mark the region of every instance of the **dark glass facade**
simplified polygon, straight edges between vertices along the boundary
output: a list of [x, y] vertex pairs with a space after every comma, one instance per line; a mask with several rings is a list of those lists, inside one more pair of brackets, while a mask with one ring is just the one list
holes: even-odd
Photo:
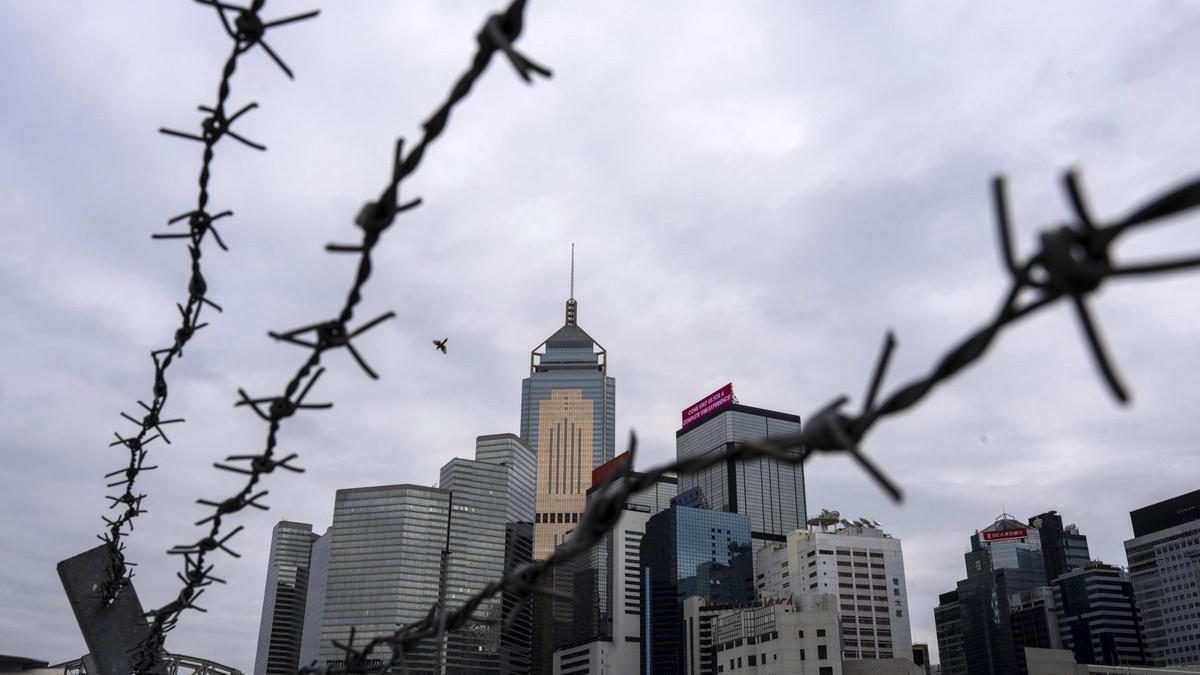
[[1061, 516], [1054, 510], [1029, 518], [1029, 526], [1038, 530], [1042, 549], [1045, 572], [1048, 579], [1053, 579], [1069, 571], [1086, 565], [1091, 559], [1086, 536], [1082, 535], [1072, 525], [1064, 526]]
[[1047, 585], [1043, 558], [1038, 530], [1029, 528], [1023, 523], [1005, 515], [971, 537], [971, 550], [964, 555], [967, 578], [957, 583], [957, 591], [965, 670], [968, 675], [1010, 675], [1021, 672], [1024, 665], [1024, 652], [1018, 650], [1014, 641], [1010, 600], [1010, 596]]
[[310, 524], [282, 521], [273, 528], [254, 673], [254, 675], [293, 675], [298, 669], [308, 590], [311, 547], [316, 537]]
[[[770, 541], [782, 541], [788, 532], [806, 526], [806, 510], [803, 465], [770, 458], [761, 458], [748, 461], [724, 461], [699, 472], [680, 475], [679, 488], [681, 494], [698, 487], [708, 508], [747, 515], [751, 520], [752, 535], [760, 546]], [[736, 404], [728, 405], [704, 419], [676, 432], [676, 450], [678, 460], [725, 452], [741, 441], [793, 434], [800, 431], [801, 423], [799, 416]]]
[[673, 675], [680, 672], [684, 661], [683, 628], [683, 600], [695, 595], [721, 605], [754, 601], [756, 596], [751, 547], [751, 518], [745, 515], [698, 508], [674, 506], [648, 520], [643, 542], [654, 542], [654, 546], [643, 546], [641, 550], [642, 572], [642, 672], [658, 675]]
[[1084, 567], [1054, 579], [1053, 586], [1057, 597], [1058, 621], [1063, 648], [1073, 651], [1077, 663], [1103, 665], [1149, 665], [1144, 643], [1140, 619], [1135, 605], [1132, 585], [1119, 568], [1097, 563]]
[[1166, 529], [1200, 520], [1200, 489], [1132, 511], [1130, 515], [1135, 538], [1140, 537]]
[[[504, 619], [500, 627], [500, 672], [521, 675], [532, 672], [532, 600], [528, 597], [521, 598], [504, 591], [501, 595], [501, 606]], [[506, 523], [505, 560], [505, 569], [510, 570], [533, 561], [533, 524], [529, 522]]]
[[1058, 637], [1058, 625], [1055, 614], [1054, 593], [1047, 587], [1039, 587], [1009, 596], [1009, 623], [1018, 675], [1027, 675], [1029, 671], [1025, 656], [1025, 648], [1056, 649], [1061, 647]]
[[945, 675], [967, 675], [963, 642], [961, 610], [957, 590], [939, 595], [939, 603], [934, 612], [935, 623], [940, 665], [940, 674]]

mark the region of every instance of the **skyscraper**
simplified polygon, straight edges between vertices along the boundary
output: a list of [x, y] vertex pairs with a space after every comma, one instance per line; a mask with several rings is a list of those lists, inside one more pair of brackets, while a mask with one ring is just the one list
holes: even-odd
[[[772, 458], [761, 458], [748, 461], [725, 461], [699, 472], [679, 476], [679, 489], [682, 494], [698, 486], [710, 508], [750, 516], [754, 551], [768, 543], [784, 541], [787, 533], [805, 526], [806, 511], [803, 466], [799, 463], [790, 463]], [[716, 397], [715, 406], [703, 406], [704, 400], [689, 409], [695, 412], [684, 411], [684, 426], [676, 432], [677, 459], [683, 459], [727, 451], [742, 441], [799, 433], [801, 422], [797, 415], [740, 405], [733, 400], [732, 385], [727, 385], [706, 400]]]
[[[352, 626], [356, 629], [356, 641], [392, 635], [398, 626], [423, 619], [432, 607], [445, 599], [444, 571], [448, 552], [451, 499], [450, 490], [408, 484], [341, 489], [336, 492], [324, 614], [321, 627], [320, 660], [341, 666], [345, 654], [331, 644], [335, 640], [347, 644]], [[428, 641], [408, 655], [407, 666], [416, 672], [433, 672], [439, 664], [440, 646]]]
[[[451, 493], [450, 526], [446, 546], [445, 604], [449, 607], [460, 607], [473, 595], [506, 572], [506, 562], [518, 563], [511, 539], [517, 532], [507, 526], [532, 519], [532, 495], [534, 460], [532, 451], [513, 435], [479, 436], [475, 460], [455, 458], [441, 468], [440, 488]], [[446, 673], [473, 673], [494, 672], [500, 661], [527, 661], [528, 655], [502, 654], [502, 647], [515, 641], [501, 641], [501, 628], [506, 617], [502, 615], [502, 598], [496, 597], [483, 601], [473, 616], [475, 621], [447, 635], [444, 647], [444, 667]]]
[[912, 649], [911, 620], [907, 600], [907, 587], [901, 542], [870, 521], [838, 521], [839, 513], [826, 511], [809, 522], [813, 527], [795, 530], [788, 534], [785, 543], [774, 544], [759, 551], [755, 569], [759, 593], [764, 597], [793, 597], [808, 604], [827, 594], [837, 596], [836, 608], [841, 622], [841, 656], [846, 659], [875, 659], [910, 658]]
[[1082, 535], [1074, 524], [1064, 525], [1061, 517], [1056, 511], [1052, 510], [1029, 518], [1029, 527], [1037, 530], [1042, 548], [1046, 578], [1051, 580], [1069, 571], [1085, 565], [1091, 560], [1086, 536]]
[[684, 659], [683, 628], [683, 604], [688, 597], [696, 596], [721, 604], [752, 602], [755, 598], [749, 515], [676, 505], [648, 519], [642, 541], [654, 543], [641, 549], [642, 591], [641, 672], [657, 675], [674, 675], [682, 672]]
[[316, 537], [310, 524], [283, 520], [273, 528], [258, 642], [254, 675], [293, 675], [298, 668], [305, 616], [306, 600], [308, 590], [311, 547]]
[[[587, 553], [571, 561], [555, 572], [555, 590], [573, 595], [573, 602], [555, 601], [558, 616], [571, 625], [558, 628], [555, 647], [560, 648], [570, 645], [571, 649], [556, 651], [556, 661], [562, 663], [585, 658], [591, 661], [608, 663], [614, 673], [630, 673], [638, 671], [640, 655], [642, 583], [641, 545], [649, 519], [668, 508], [677, 491], [677, 480], [672, 474], [660, 478], [648, 487], [631, 495], [615, 525]], [[628, 453], [623, 453], [593, 472], [593, 486], [587, 491], [589, 502], [605, 494], [602, 483], [610, 474], [630, 460]], [[608, 486], [608, 490], [619, 489], [624, 478], [619, 478]]]
[[577, 523], [584, 508], [592, 470], [614, 457], [615, 445], [615, 380], [607, 375], [607, 351], [577, 324], [577, 303], [573, 296], [573, 265], [572, 261], [572, 296], [567, 300], [564, 325], [531, 351], [529, 378], [523, 379], [520, 435], [534, 452], [537, 459], [535, 532], [535, 558], [544, 559]]
[[1074, 652], [1076, 662], [1082, 664], [1113, 665], [1148, 665], [1143, 639], [1140, 618], [1135, 606], [1132, 587], [1127, 574], [1118, 568], [1095, 562], [1060, 576], [1052, 582], [1057, 598], [1058, 622], [1063, 647]]
[[1154, 665], [1200, 665], [1200, 489], [1135, 510], [1130, 512], [1134, 538], [1124, 542], [1133, 586], [1145, 631], [1147, 647]]
[[313, 542], [310, 557], [309, 584], [305, 610], [303, 638], [301, 644], [299, 664], [303, 666], [308, 665], [319, 659], [320, 649], [321, 626], [324, 615], [329, 562], [331, 553], [332, 530], [331, 528]]
[[961, 609], [957, 589], [939, 595], [939, 603], [934, 611], [935, 624], [941, 675], [967, 675], [963, 641]]
[[[494, 434], [476, 438], [476, 460], [455, 458], [442, 467], [439, 487], [390, 485], [339, 490], [336, 495], [333, 522], [328, 532], [314, 543], [312, 558], [317, 577], [309, 602], [313, 611], [303, 643], [306, 664], [314, 658], [337, 666], [344, 653], [332, 645], [333, 640], [346, 643], [353, 626], [357, 643], [393, 634], [399, 626], [423, 619], [434, 605], [454, 609], [515, 566], [532, 561], [533, 492], [535, 463], [533, 453], [515, 434]], [[529, 600], [504, 595], [483, 601], [466, 624], [439, 641], [425, 641], [407, 659], [408, 672], [454, 674], [496, 672], [529, 673]]]
[[[971, 536], [971, 549], [964, 556], [968, 578], [957, 583], [966, 670], [970, 675], [1007, 675], [1024, 672], [1025, 664], [1023, 649], [1019, 654], [1013, 640], [1010, 596], [1047, 585], [1039, 533], [1005, 513], [990, 525]], [[1023, 646], [1049, 646], [1028, 644]]]

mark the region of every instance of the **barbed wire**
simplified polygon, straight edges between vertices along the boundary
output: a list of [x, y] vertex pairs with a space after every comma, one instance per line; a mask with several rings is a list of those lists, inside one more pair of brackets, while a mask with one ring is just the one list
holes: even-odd
[[[891, 333], [886, 335], [859, 414], [844, 413], [847, 396], [838, 397], [812, 415], [799, 433], [741, 443], [728, 450], [669, 463], [644, 472], [632, 471], [637, 436], [630, 435], [630, 460], [607, 480], [587, 508], [572, 537], [545, 559], [520, 566], [490, 583], [456, 609], [434, 605], [425, 618], [355, 648], [353, 630], [347, 643], [334, 643], [344, 654], [343, 663], [305, 666], [300, 673], [376, 673], [397, 667], [407, 672], [406, 657], [419, 643], [465, 626], [483, 602], [503, 591], [524, 599], [535, 593], [555, 594], [541, 584], [549, 571], [588, 550], [613, 528], [628, 498], [668, 473], [689, 474], [725, 461], [770, 458], [801, 464], [817, 453], [847, 453], [892, 499], [902, 500], [902, 490], [859, 447], [864, 436], [880, 420], [913, 407], [939, 385], [982, 357], [1001, 329], [1066, 297], [1071, 300], [1095, 363], [1111, 393], [1121, 402], [1129, 400], [1084, 300], [1111, 277], [1140, 276], [1200, 266], [1200, 256], [1122, 266], [1112, 263], [1111, 247], [1125, 231], [1200, 205], [1200, 181], [1192, 182], [1155, 199], [1126, 218], [1108, 226], [1097, 226], [1086, 208], [1074, 174], [1068, 172], [1064, 183], [1078, 222], [1043, 232], [1039, 251], [1019, 265], [1014, 254], [1002, 178], [994, 182], [993, 193], [1004, 264], [1012, 284], [992, 320], [951, 348], [926, 376], [907, 383], [876, 404], [896, 342]], [[147, 613], [150, 634], [134, 654], [133, 673], [151, 672], [160, 658], [166, 637], [186, 609], [204, 610], [195, 604], [207, 586], [224, 581], [214, 575], [207, 555], [218, 550], [239, 557], [227, 544], [243, 527], [222, 533], [223, 518], [249, 507], [265, 509], [266, 490], [254, 491], [262, 477], [278, 468], [299, 472], [294, 453], [275, 458], [281, 422], [301, 410], [330, 408], [333, 404], [305, 402], [324, 370], [320, 365], [323, 352], [344, 346], [368, 377], [378, 377], [351, 341], [395, 314], [389, 311], [355, 328], [350, 327], [371, 271], [371, 252], [396, 215], [419, 205], [420, 199], [399, 203], [399, 184], [418, 167], [427, 147], [442, 134], [453, 108], [468, 94], [496, 51], [502, 51], [524, 81], [532, 82], [531, 73], [549, 78], [551, 72], [520, 54], [513, 47], [523, 28], [525, 0], [514, 0], [504, 12], [489, 16], [477, 36], [478, 49], [469, 69], [456, 82], [445, 102], [424, 122], [422, 138], [407, 155], [401, 138], [395, 144], [391, 179], [377, 200], [364, 205], [354, 220], [362, 231], [360, 244], [328, 244], [327, 252], [359, 254], [357, 271], [346, 300], [336, 317], [288, 331], [268, 333], [272, 338], [311, 350], [308, 356], [278, 396], [254, 398], [240, 388], [238, 406], [246, 406], [268, 425], [265, 449], [260, 454], [228, 456], [224, 462], [246, 462], [244, 466], [214, 463], [217, 468], [249, 476], [240, 491], [222, 501], [197, 500], [214, 511], [195, 525], [208, 525], [208, 536], [168, 551], [184, 558], [183, 587], [173, 601]], [[265, 24], [256, 16], [262, 0], [245, 9], [209, 0], [196, 0], [215, 7], [235, 44], [235, 55], [259, 43], [290, 76], [290, 70], [261, 39], [266, 28], [313, 16], [316, 12]], [[205, 143], [204, 186], [213, 143], [226, 134], [252, 147], [260, 147], [228, 129], [252, 104], [227, 117], [223, 106], [226, 92], [206, 118], [201, 136], [164, 131]], [[199, 309], [207, 302], [195, 252], [188, 307], [180, 307], [186, 339], [198, 328]], [[195, 249], [207, 231], [223, 246], [211, 223], [223, 215], [211, 216], [201, 207], [187, 216]], [[143, 469], [144, 448], [130, 446], [134, 474]], [[239, 12], [232, 28], [224, 12]], [[175, 357], [183, 348], [177, 334], [177, 348], [165, 354]], [[375, 658], [375, 651], [389, 650], [387, 659]], [[156, 396], [161, 369], [156, 355]], [[140, 512], [140, 495], [131, 506]]]
[[[124, 486], [121, 495], [108, 495], [109, 509], [124, 508], [114, 519], [101, 515], [107, 529], [97, 537], [105, 543], [108, 553], [106, 580], [99, 590], [104, 606], [110, 606], [130, 584], [136, 564], [125, 559], [125, 540], [133, 530], [135, 518], [148, 511], [141, 506], [147, 494], [135, 492], [135, 484], [140, 474], [158, 467], [145, 465], [148, 444], [160, 438], [166, 443], [171, 443], [163, 426], [184, 422], [183, 418], [163, 419], [168, 396], [167, 371], [175, 360], [183, 357], [183, 348], [206, 323], [200, 321], [203, 308], [207, 305], [219, 313], [223, 308], [208, 297], [208, 286], [201, 269], [202, 244], [209, 233], [220, 249], [228, 250], [215, 225], [215, 221], [234, 215], [231, 210], [209, 213], [209, 185], [216, 144], [226, 135], [259, 151], [267, 148], [233, 131], [230, 126], [240, 117], [259, 106], [253, 101], [229, 116], [226, 109], [239, 56], [259, 44], [291, 79], [293, 73], [262, 38], [268, 29], [314, 17], [316, 11], [264, 23], [258, 14], [267, 0], [254, 0], [249, 7], [243, 8], [212, 0], [195, 0], [215, 8], [234, 45], [223, 67], [216, 103], [212, 107], [200, 106], [199, 110], [207, 114], [196, 134], [161, 127], [160, 133], [203, 143], [203, 155], [198, 180], [197, 204], [194, 209], [169, 219], [168, 227], [184, 221], [189, 231], [152, 234], [153, 239], [187, 239], [190, 258], [190, 274], [185, 302], [176, 304], [180, 317], [180, 326], [175, 330], [172, 345], [151, 352], [154, 368], [154, 378], [150, 403], [138, 399], [137, 403], [144, 411], [140, 419], [123, 411], [119, 415], [139, 428], [128, 438], [117, 432], [110, 446], [123, 445], [129, 452], [129, 461], [125, 467], [106, 474], [105, 479], [121, 476], [121, 480], [109, 483], [108, 488]], [[224, 13], [228, 11], [238, 12], [232, 27]]]
[[[301, 410], [328, 409], [333, 403], [310, 403], [305, 400], [322, 374], [321, 357], [326, 351], [344, 347], [369, 377], [378, 378], [351, 340], [396, 315], [389, 311], [354, 328], [350, 326], [372, 270], [371, 252], [397, 215], [421, 204], [420, 198], [402, 204], [399, 200], [400, 183], [418, 168], [428, 146], [442, 134], [455, 105], [466, 97], [497, 51], [502, 51], [524, 82], [532, 82], [531, 73], [549, 78], [552, 72], [517, 52], [512, 45], [522, 32], [525, 0], [514, 0], [504, 12], [490, 15], [477, 36], [478, 49], [469, 68], [457, 81], [446, 99], [423, 124], [421, 140], [405, 155], [403, 137], [395, 143], [391, 178], [377, 200], [366, 203], [354, 219], [362, 234], [359, 244], [328, 244], [325, 249], [333, 254], [356, 253], [359, 257], [357, 271], [344, 304], [334, 317], [288, 331], [268, 333], [273, 339], [310, 349], [309, 355], [278, 396], [254, 397], [241, 388], [236, 406], [245, 406], [268, 425], [265, 448], [260, 454], [228, 456], [224, 462], [246, 462], [242, 465], [215, 463], [216, 468], [248, 476], [240, 491], [220, 501], [196, 500], [213, 508], [212, 514], [194, 523], [198, 526], [208, 524], [208, 534], [193, 543], [175, 546], [167, 553], [184, 556], [184, 570], [176, 575], [184, 585], [174, 600], [145, 614], [150, 623], [147, 637], [132, 653], [132, 673], [151, 673], [159, 665], [167, 633], [176, 628], [181, 612], [190, 609], [206, 611], [195, 603], [210, 584], [225, 582], [212, 574], [214, 566], [207, 557], [218, 549], [235, 557], [241, 556], [226, 545], [243, 527], [222, 533], [224, 518], [248, 507], [268, 509], [260, 500], [269, 493], [265, 490], [254, 492], [261, 478], [277, 469], [303, 472], [291, 462], [298, 456], [294, 453], [276, 459], [277, 436], [284, 420]], [[257, 18], [258, 1], [247, 10], [211, 0], [197, 0], [217, 7], [224, 22], [224, 11], [239, 11], [234, 30], [225, 22], [225, 26], [237, 43], [261, 44], [286, 72], [286, 66], [260, 38], [267, 27], [314, 16], [316, 12], [265, 24]], [[249, 106], [227, 119], [214, 112], [208, 120], [217, 120], [215, 137], [231, 133], [227, 127]], [[208, 127], [201, 138], [174, 132], [209, 144]], [[239, 136], [234, 137], [252, 147], [257, 145]]]
[[1127, 231], [1200, 205], [1200, 180], [1192, 181], [1150, 200], [1124, 219], [1105, 226], [1097, 225], [1084, 201], [1075, 172], [1064, 175], [1064, 186], [1078, 222], [1042, 232], [1039, 251], [1020, 264], [1014, 251], [1003, 178], [994, 178], [992, 189], [1002, 260], [1011, 285], [993, 319], [950, 348], [927, 375], [904, 384], [876, 405], [897, 340], [888, 331], [868, 384], [861, 411], [856, 415], [843, 412], [849, 396], [839, 396], [813, 414], [799, 432], [739, 443], [731, 449], [678, 460], [640, 473], [633, 470], [637, 439], [631, 432], [628, 459], [597, 488], [572, 535], [546, 559], [519, 566], [487, 585], [454, 609], [434, 605], [424, 619], [401, 627], [390, 636], [372, 638], [356, 648], [352, 630], [348, 642], [333, 641], [333, 646], [343, 652], [341, 663], [312, 664], [299, 668], [300, 675], [340, 675], [352, 673], [408, 672], [407, 656], [424, 640], [442, 641], [447, 634], [470, 623], [487, 622], [473, 615], [483, 602], [503, 592], [523, 599], [539, 593], [572, 602], [543, 584], [552, 569], [587, 552], [614, 528], [630, 496], [669, 474], [692, 474], [725, 462], [769, 458], [800, 465], [818, 453], [847, 453], [893, 500], [902, 501], [902, 490], [859, 447], [864, 436], [883, 418], [901, 413], [920, 402], [937, 386], [981, 358], [1003, 328], [1065, 298], [1072, 302], [1089, 350], [1106, 386], [1119, 403], [1128, 403], [1129, 396], [1109, 358], [1085, 300], [1111, 277], [1141, 276], [1200, 267], [1200, 256], [1122, 265], [1114, 264], [1111, 246]]

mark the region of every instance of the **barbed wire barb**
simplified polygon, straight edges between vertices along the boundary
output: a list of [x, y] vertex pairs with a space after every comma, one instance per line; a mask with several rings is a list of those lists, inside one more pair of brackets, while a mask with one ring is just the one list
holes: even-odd
[[[252, 492], [262, 476], [280, 467], [299, 473], [302, 469], [288, 464], [294, 453], [279, 461], [273, 458], [282, 421], [299, 410], [330, 408], [332, 403], [305, 403], [305, 399], [325, 369], [319, 366], [324, 351], [343, 346], [369, 377], [378, 378], [351, 340], [396, 315], [388, 311], [354, 329], [349, 328], [372, 270], [371, 252], [396, 215], [422, 204], [419, 198], [403, 203], [399, 198], [400, 183], [418, 167], [427, 147], [441, 135], [451, 111], [468, 93], [497, 50], [503, 51], [526, 82], [530, 71], [548, 77], [550, 71], [514, 51], [512, 44], [522, 32], [524, 0], [514, 0], [504, 13], [490, 15], [477, 36], [478, 50], [469, 69], [460, 77], [447, 98], [422, 125], [423, 135], [410, 153], [405, 154], [403, 138], [397, 138], [391, 160], [391, 177], [377, 200], [365, 203], [353, 221], [363, 233], [360, 245], [330, 244], [325, 249], [335, 253], [356, 253], [359, 257], [356, 273], [344, 303], [334, 320], [318, 321], [290, 331], [267, 333], [273, 339], [312, 350], [280, 395], [255, 398], [239, 387], [235, 407], [247, 406], [268, 426], [266, 446], [260, 455], [231, 455], [225, 462], [247, 461], [246, 467], [214, 462], [215, 468], [247, 476], [245, 484], [234, 496], [220, 501], [201, 501], [215, 510], [196, 524], [209, 526], [209, 534], [194, 543], [175, 546], [168, 553], [186, 555], [184, 585], [174, 600], [145, 614], [149, 622], [149, 632], [134, 656], [133, 673], [149, 673], [160, 661], [166, 633], [178, 625], [179, 613], [193, 607], [198, 588], [207, 578], [212, 565], [205, 566], [206, 554], [219, 549], [236, 556], [225, 544], [242, 526], [221, 539], [222, 519], [249, 506], [267, 508], [254, 500], [266, 494]], [[262, 39], [265, 30], [315, 16], [316, 12], [263, 23], [257, 15], [261, 0], [246, 8], [213, 0], [195, 0], [215, 8], [228, 34], [236, 41], [235, 56], [258, 44], [290, 76], [292, 71]], [[209, 153], [214, 142], [226, 134], [235, 116], [227, 119], [218, 112], [210, 112], [201, 136]], [[202, 200], [196, 212], [187, 214], [195, 243], [213, 227]], [[174, 353], [155, 351], [156, 387], [166, 384], [158, 375]], [[188, 289], [202, 299], [207, 285], [196, 267]], [[199, 325], [194, 317], [177, 332], [177, 344], [182, 344]], [[363, 650], [366, 654], [379, 643], [372, 639]], [[226, 12], [237, 12], [231, 26]]]
[[[266, 0], [254, 0], [249, 7], [241, 8], [210, 0], [197, 0], [215, 8], [234, 43], [222, 69], [216, 100], [213, 105], [199, 105], [198, 110], [205, 114], [198, 133], [160, 127], [160, 133], [200, 143], [203, 147], [196, 207], [167, 220], [168, 227], [186, 219], [188, 232], [153, 232], [150, 238], [158, 240], [186, 239], [190, 265], [186, 303], [175, 303], [181, 320], [169, 346], [151, 350], [153, 366], [153, 398], [136, 402], [146, 411], [141, 420], [122, 410], [119, 415], [140, 428], [130, 439], [117, 435], [118, 441], [109, 445], [124, 445], [130, 454], [126, 467], [105, 475], [106, 479], [123, 474], [124, 480], [107, 484], [111, 488], [125, 486], [121, 495], [107, 495], [109, 509], [125, 507], [116, 517], [101, 516], [106, 531], [97, 537], [107, 545], [106, 581], [101, 592], [103, 606], [110, 607], [127, 587], [132, 575], [122, 539], [134, 531], [134, 519], [149, 512], [140, 505], [147, 495], [134, 490], [139, 473], [157, 468], [145, 465], [146, 445], [160, 436], [166, 444], [172, 442], [162, 427], [183, 422], [183, 418], [167, 419], [164, 414], [168, 396], [167, 371], [177, 358], [182, 358], [185, 346], [199, 330], [209, 325], [199, 318], [206, 305], [220, 312], [224, 309], [208, 296], [208, 286], [201, 269], [202, 243], [209, 232], [219, 248], [229, 250], [213, 222], [234, 215], [230, 209], [213, 214], [208, 211], [209, 187], [215, 145], [226, 135], [254, 149], [265, 150], [265, 146], [247, 138], [231, 128], [238, 119], [259, 106], [253, 101], [228, 115], [226, 107], [239, 56], [260, 41], [264, 30], [315, 16], [313, 12], [263, 23], [258, 15]], [[224, 12], [230, 9], [237, 9], [236, 30], [231, 28]], [[263, 42], [265, 50], [292, 76], [291, 72]]]
[[[908, 410], [931, 392], [934, 388], [983, 356], [1002, 328], [1068, 297], [1078, 304], [1111, 276], [1124, 275], [1109, 259], [1109, 248], [1128, 228], [1163, 218], [1200, 205], [1200, 181], [1191, 182], [1154, 199], [1122, 221], [1107, 226], [1096, 224], [1087, 208], [1075, 173], [1063, 176], [1069, 200], [1079, 222], [1074, 226], [1065, 225], [1042, 234], [1040, 250], [1023, 263], [1018, 263], [1012, 242], [1003, 177], [996, 177], [991, 184], [1002, 260], [1012, 282], [992, 320], [960, 341], [941, 357], [929, 374], [902, 385], [877, 404], [896, 343], [893, 332], [887, 332], [870, 378], [860, 414], [851, 416], [841, 411], [850, 398], [840, 395], [811, 415], [798, 433], [743, 442], [722, 452], [681, 459], [639, 473], [633, 469], [638, 437], [630, 431], [629, 458], [596, 488], [572, 536], [545, 559], [516, 567], [469, 597], [458, 608], [442, 608], [437, 614], [398, 629], [385, 641], [394, 655], [408, 652], [427, 639], [441, 640], [471, 619], [473, 612], [485, 600], [503, 592], [523, 599], [535, 594], [556, 595], [541, 582], [550, 569], [584, 553], [614, 527], [629, 496], [668, 474], [696, 473], [718, 463], [768, 457], [802, 465], [816, 453], [846, 452], [895, 502], [903, 500], [903, 492], [879, 466], [860, 449], [862, 438], [880, 419]], [[1110, 391], [1123, 403], [1122, 388], [1107, 377], [1112, 374], [1102, 344], [1088, 336], [1088, 345]], [[1134, 265], [1148, 274], [1177, 269], [1200, 268], [1200, 256]], [[300, 674], [341, 675], [350, 671], [329, 664], [299, 669]], [[1020, 298], [1024, 291], [1033, 291], [1035, 297], [1022, 303]], [[358, 656], [365, 661], [370, 655], [370, 644]], [[387, 667], [377, 668], [354, 672], [383, 673]]]

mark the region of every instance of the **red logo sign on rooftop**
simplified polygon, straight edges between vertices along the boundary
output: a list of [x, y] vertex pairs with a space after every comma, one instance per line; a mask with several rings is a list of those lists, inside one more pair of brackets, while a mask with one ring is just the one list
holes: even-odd
[[682, 411], [682, 428], [686, 428], [698, 422], [732, 402], [733, 396], [732, 383], [729, 383]]
[[1028, 532], [1027, 528], [1022, 527], [1020, 528], [1015, 528], [991, 531], [983, 531], [983, 541], [994, 541], [1027, 537]]

